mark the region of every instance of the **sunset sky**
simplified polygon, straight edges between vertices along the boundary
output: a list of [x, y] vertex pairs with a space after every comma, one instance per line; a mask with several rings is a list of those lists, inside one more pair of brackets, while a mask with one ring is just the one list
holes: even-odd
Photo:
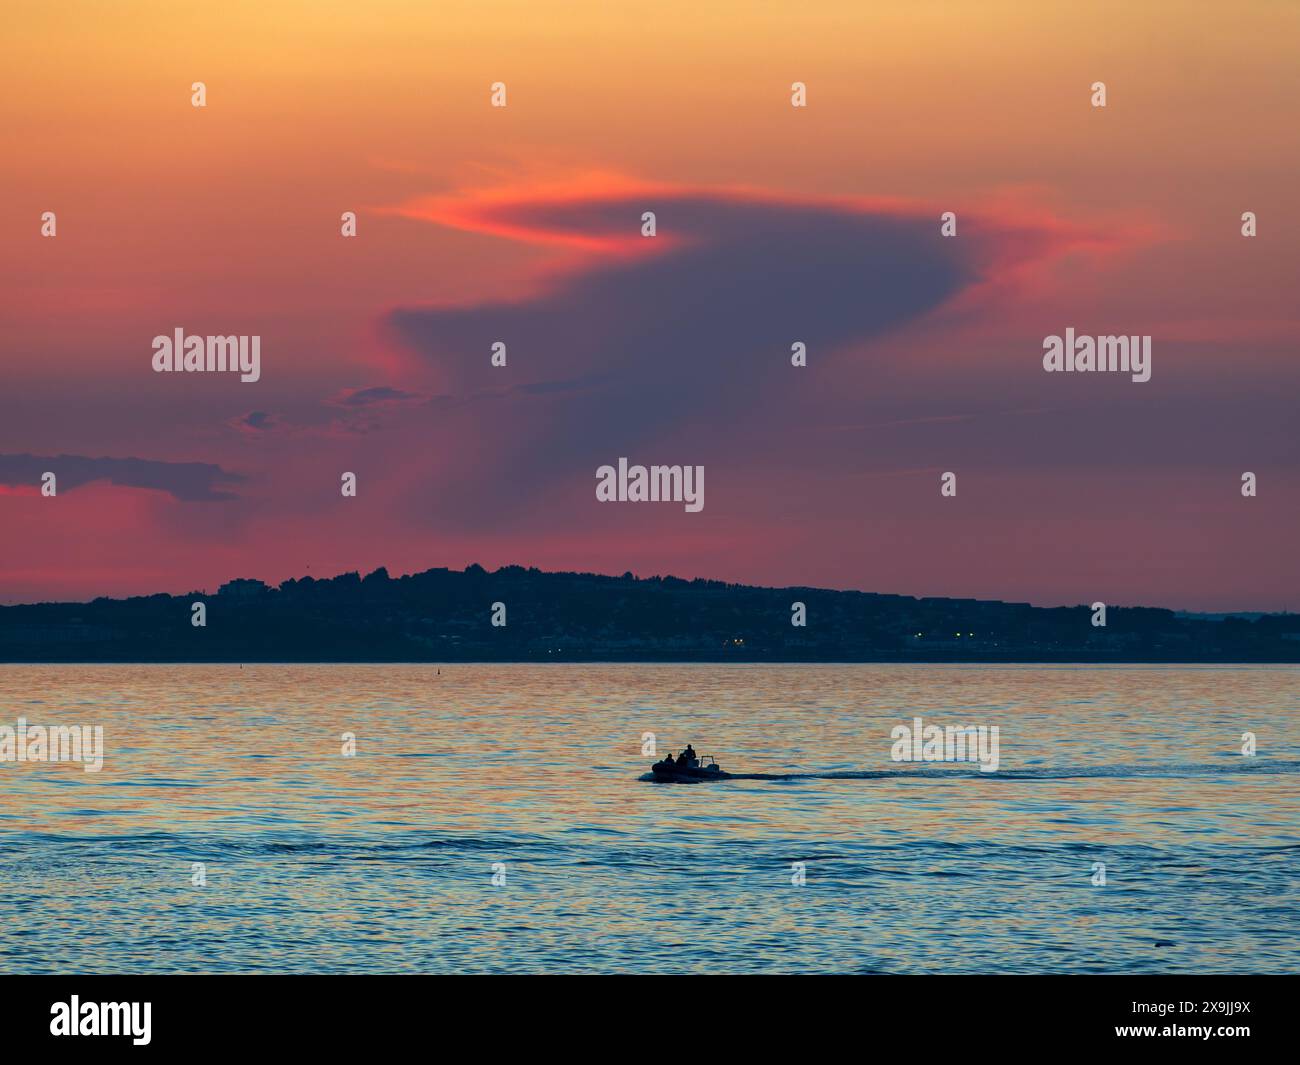
[[[504, 564], [1067, 604], [1099, 601], [1201, 610], [1300, 610], [1300, 269], [1300, 6], [1292, 3], [757, 2], [559, 3], [43, 3], [17, 0], [0, 44], [0, 603], [213, 589], [225, 580]], [[1082, 334], [1151, 334], [1153, 376], [1044, 374], [1042, 339], [1070, 327]], [[705, 466], [706, 507], [598, 503], [595, 470], [619, 460]], [[151, 371], [153, 336], [192, 333], [261, 335], [262, 379]], [[941, 472], [957, 472], [957, 497], [940, 497]], [[341, 212], [357, 212], [358, 236], [340, 236]], [[957, 212], [958, 236], [940, 237], [942, 212]], [[507, 367], [489, 365], [492, 342], [508, 344]], [[342, 472], [358, 474], [357, 498], [341, 497]], [[1258, 497], [1242, 498], [1242, 472], [1258, 474]], [[790, 106], [793, 81], [807, 83], [807, 108]], [[44, 470], [58, 474], [58, 496], [39, 494]], [[490, 85], [505, 82], [509, 106], [490, 106]], [[658, 236], [640, 236], [642, 212], [656, 212]], [[1241, 236], [1242, 212], [1256, 212], [1258, 237]], [[808, 366], [790, 366], [793, 342], [807, 343]], [[1106, 83], [1107, 107], [1090, 106], [1092, 82]], [[40, 235], [44, 211], [56, 212], [57, 237]], [[207, 107], [190, 105], [194, 81], [206, 83]]]

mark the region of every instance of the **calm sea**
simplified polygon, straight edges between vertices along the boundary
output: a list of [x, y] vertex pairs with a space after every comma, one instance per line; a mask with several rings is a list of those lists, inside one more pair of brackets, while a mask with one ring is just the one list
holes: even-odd
[[[103, 725], [104, 769], [36, 763], [0, 763], [0, 972], [78, 972], [1293, 972], [1300, 968], [1300, 671], [1293, 667], [682, 666], [633, 664], [584, 666], [0, 666], [0, 724]], [[1000, 771], [982, 774], [971, 764], [912, 766], [891, 761], [890, 729], [918, 717], [935, 724], [1000, 727]], [[733, 771], [790, 774], [783, 779], [669, 785], [644, 782], [643, 733], [654, 733], [661, 753], [689, 741]], [[1243, 732], [1257, 737], [1258, 755], [1242, 757]], [[356, 756], [343, 756], [343, 733], [355, 734]]]

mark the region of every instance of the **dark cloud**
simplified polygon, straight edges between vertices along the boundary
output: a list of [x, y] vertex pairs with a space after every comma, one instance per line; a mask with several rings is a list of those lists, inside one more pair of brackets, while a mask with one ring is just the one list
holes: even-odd
[[250, 411], [231, 420], [228, 424], [240, 431], [255, 434], [266, 432], [278, 427], [279, 421], [275, 415], [267, 412], [259, 411]]
[[[545, 489], [548, 483], [634, 453], [650, 461], [705, 462], [713, 442], [735, 447], [791, 420], [790, 395], [809, 379], [792, 377], [790, 345], [801, 340], [818, 367], [863, 350], [863, 343], [921, 317], [984, 277], [1004, 246], [1021, 259], [1049, 239], [1036, 231], [969, 226], [960, 240], [941, 237], [938, 214], [758, 197], [658, 192], [587, 201], [490, 203], [455, 217], [456, 225], [587, 248], [582, 266], [543, 279], [535, 296], [454, 308], [402, 308], [389, 315], [397, 334], [436, 368], [442, 409], [491, 397], [502, 411], [491, 435], [476, 433], [476, 481], [494, 489], [460, 501], [466, 517], [477, 505], [481, 518]], [[659, 237], [640, 238], [641, 214], [655, 210]], [[489, 356], [494, 341], [508, 345], [508, 368], [492, 367]], [[503, 479], [515, 490], [498, 491]]]
[[39, 488], [44, 472], [56, 474], [58, 491], [62, 492], [98, 481], [106, 481], [119, 486], [150, 489], [164, 492], [181, 501], [223, 501], [238, 498], [235, 494], [221, 488], [244, 481], [243, 475], [228, 472], [213, 464], [193, 462], [172, 462], [133, 458], [88, 457], [71, 455], [37, 456], [26, 454], [0, 454], [0, 485]]
[[492, 220], [606, 238], [616, 224], [635, 235], [643, 209], [656, 208], [660, 237], [642, 239], [646, 253], [597, 259], [584, 270], [555, 279], [545, 292], [530, 301], [489, 303], [465, 309], [398, 309], [390, 320], [413, 348], [438, 361], [448, 391], [463, 393], [502, 386], [486, 356], [496, 339], [508, 344], [512, 384], [584, 379], [601, 372], [611, 395], [674, 398], [666, 407], [643, 401], [639, 413], [621, 412], [643, 428], [716, 407], [717, 395], [750, 395], [787, 368], [789, 343], [801, 339], [821, 355], [902, 323], [938, 305], [973, 279], [974, 272], [957, 241], [940, 238], [937, 220], [781, 201], [659, 196], [586, 204], [501, 206]]

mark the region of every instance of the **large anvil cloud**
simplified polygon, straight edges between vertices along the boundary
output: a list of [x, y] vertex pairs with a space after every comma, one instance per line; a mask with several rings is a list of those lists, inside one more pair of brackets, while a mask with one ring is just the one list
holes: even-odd
[[[912, 322], [1005, 268], [1047, 253], [1062, 235], [1051, 226], [963, 220], [960, 237], [942, 237], [939, 210], [881, 201], [803, 200], [752, 193], [643, 187], [559, 194], [523, 194], [415, 202], [400, 210], [409, 217], [556, 249], [559, 261], [527, 295], [460, 306], [396, 308], [389, 321], [408, 347], [433, 362], [440, 411], [463, 403], [507, 413], [481, 442], [477, 459], [497, 459], [503, 475], [521, 488], [663, 442], [654, 461], [702, 461], [704, 457], [671, 454], [682, 433], [738, 436], [791, 415], [791, 344], [802, 341], [819, 370], [861, 352], [871, 338]], [[508, 346], [508, 369], [493, 368], [488, 351], [497, 340]], [[642, 216], [653, 210], [658, 234], [642, 236]]]

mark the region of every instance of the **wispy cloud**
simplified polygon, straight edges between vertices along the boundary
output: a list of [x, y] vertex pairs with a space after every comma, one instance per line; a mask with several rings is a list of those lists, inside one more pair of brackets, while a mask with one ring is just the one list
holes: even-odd
[[89, 457], [72, 455], [42, 456], [27, 454], [0, 454], [0, 484], [12, 489], [39, 488], [44, 473], [52, 472], [56, 475], [58, 491], [65, 492], [94, 482], [103, 481], [123, 487], [146, 489], [163, 492], [180, 501], [223, 501], [237, 498], [236, 494], [225, 489], [245, 480], [242, 475], [229, 472], [214, 464], [194, 462], [173, 462], [136, 458]]
[[250, 411], [230, 420], [227, 424], [238, 431], [252, 435], [258, 435], [266, 433], [279, 427], [280, 421], [278, 417], [272, 413], [261, 411]]
[[389, 386], [384, 385], [345, 389], [329, 401], [332, 405], [350, 408], [364, 408], [418, 402], [426, 398], [420, 394]]

